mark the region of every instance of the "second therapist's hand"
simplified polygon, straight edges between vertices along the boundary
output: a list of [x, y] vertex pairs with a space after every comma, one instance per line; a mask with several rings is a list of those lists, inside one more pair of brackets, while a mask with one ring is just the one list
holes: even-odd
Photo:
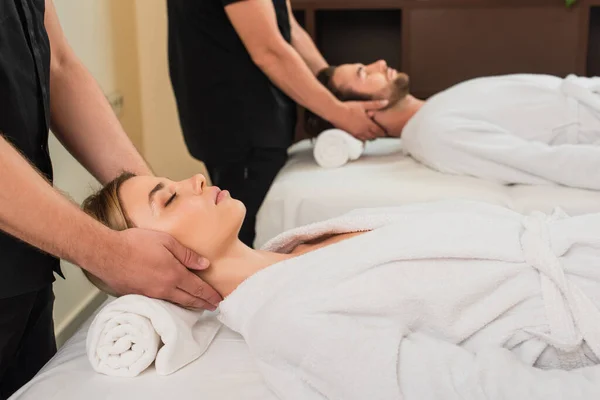
[[353, 101], [342, 103], [344, 111], [339, 119], [333, 122], [335, 126], [351, 134], [358, 139], [363, 141], [372, 140], [385, 135], [381, 127], [372, 120], [368, 113], [380, 110], [388, 105], [388, 100], [376, 100], [372, 101]]
[[209, 285], [190, 270], [205, 270], [209, 264], [207, 260], [182, 245], [170, 235], [154, 231], [139, 229], [129, 229], [121, 232], [116, 232], [116, 244], [112, 256], [105, 260], [100, 278], [118, 293], [123, 294], [139, 294], [154, 298], [163, 299], [187, 308], [214, 310], [222, 299], [220, 295]]

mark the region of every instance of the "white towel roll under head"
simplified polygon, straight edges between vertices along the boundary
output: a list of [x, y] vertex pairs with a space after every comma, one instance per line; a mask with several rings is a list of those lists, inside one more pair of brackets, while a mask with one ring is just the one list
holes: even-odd
[[364, 147], [364, 143], [355, 138], [347, 132], [337, 129], [330, 129], [321, 133], [316, 139], [313, 152], [316, 161], [322, 168], [335, 168], [343, 166], [349, 161], [358, 159], [362, 154]]

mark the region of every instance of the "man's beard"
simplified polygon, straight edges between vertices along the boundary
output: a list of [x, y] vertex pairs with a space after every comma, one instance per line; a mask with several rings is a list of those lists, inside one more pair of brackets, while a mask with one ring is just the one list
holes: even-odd
[[385, 108], [384, 110], [388, 109], [395, 106], [409, 94], [410, 86], [410, 81], [409, 76], [401, 72], [396, 79], [392, 82], [390, 84], [388, 88], [388, 92], [385, 98], [389, 100], [389, 104]]

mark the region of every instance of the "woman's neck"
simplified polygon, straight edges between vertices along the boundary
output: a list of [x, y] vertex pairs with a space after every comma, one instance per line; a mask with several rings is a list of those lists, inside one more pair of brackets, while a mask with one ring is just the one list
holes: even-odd
[[231, 294], [242, 282], [259, 271], [279, 262], [287, 259], [293, 257], [293, 255], [255, 250], [250, 248], [238, 240], [214, 257], [208, 257], [211, 262], [210, 267], [204, 271], [197, 272], [197, 275], [210, 285], [224, 298]]
[[238, 240], [223, 250], [209, 258], [211, 265], [207, 270], [195, 272], [197, 275], [210, 285], [224, 298], [228, 296], [244, 281], [256, 273], [276, 263], [310, 252], [365, 233], [361, 231], [337, 234], [325, 234], [298, 245], [288, 254], [256, 250], [250, 248]]

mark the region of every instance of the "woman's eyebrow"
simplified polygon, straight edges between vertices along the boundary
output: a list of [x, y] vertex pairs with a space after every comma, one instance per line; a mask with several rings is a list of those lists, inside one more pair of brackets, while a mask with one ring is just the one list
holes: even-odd
[[161, 182], [162, 183], [158, 183], [149, 193], [148, 198], [148, 202], [151, 207], [154, 195], [160, 190], [164, 188], [164, 184]]

